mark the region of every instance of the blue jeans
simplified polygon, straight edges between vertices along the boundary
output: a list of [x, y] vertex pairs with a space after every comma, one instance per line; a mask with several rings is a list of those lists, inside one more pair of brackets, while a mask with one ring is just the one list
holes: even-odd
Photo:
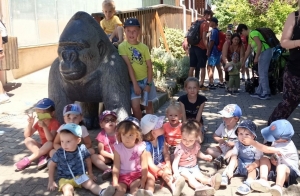
[[256, 90], [255, 93], [259, 95], [271, 94], [270, 93], [269, 80], [268, 76], [268, 72], [272, 56], [273, 50], [274, 49], [270, 48], [261, 53], [258, 60], [258, 69], [259, 81], [259, 85]]

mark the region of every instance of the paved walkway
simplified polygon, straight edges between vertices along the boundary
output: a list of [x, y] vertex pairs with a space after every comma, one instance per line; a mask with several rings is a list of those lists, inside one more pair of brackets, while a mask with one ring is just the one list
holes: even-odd
[[[13, 165], [15, 162], [28, 155], [29, 151], [25, 149], [23, 141], [23, 130], [27, 123], [26, 113], [30, 110], [37, 101], [47, 96], [49, 67], [5, 85], [12, 102], [0, 105], [0, 195], [60, 195], [57, 191], [51, 192], [47, 191], [47, 169], [38, 171], [35, 164], [20, 172], [15, 172]], [[242, 108], [243, 114], [242, 119], [253, 119], [260, 129], [264, 127], [267, 119], [281, 98], [281, 95], [272, 96], [272, 100], [259, 100], [251, 97], [246, 93], [243, 92], [236, 96], [232, 96], [225, 93], [223, 88], [215, 90], [200, 92], [208, 98], [203, 114], [205, 123], [208, 129], [205, 144], [203, 145], [204, 149], [213, 142], [211, 137], [213, 132], [221, 122], [221, 117], [216, 113], [229, 103], [236, 103]], [[300, 120], [299, 118], [300, 108], [297, 108], [289, 119], [293, 125], [296, 133], [293, 139], [298, 149], [300, 149]], [[215, 195], [222, 196], [236, 195], [235, 189], [242, 183], [243, 178], [239, 177], [234, 177], [230, 185], [225, 189], [218, 190]], [[300, 189], [300, 185], [295, 185], [284, 191], [286, 195], [299, 195]], [[200, 162], [200, 168], [206, 170], [207, 174], [216, 172], [210, 163]], [[166, 188], [159, 189], [159, 184], [155, 195], [163, 195], [167, 196], [171, 195], [169, 190]], [[186, 196], [193, 195], [193, 191], [186, 185], [182, 194]], [[83, 189], [76, 189], [76, 195], [93, 195]], [[95, 148], [97, 144], [94, 139], [99, 130], [91, 130], [90, 132]], [[158, 110], [157, 115], [164, 115], [167, 103]], [[101, 173], [98, 169], [94, 169], [94, 174], [99, 175], [97, 183], [101, 183]], [[262, 195], [271, 195], [267, 193], [264, 194], [252, 192], [249, 196]], [[174, 98], [175, 99], [183, 92], [179, 92]], [[259, 134], [258, 140], [263, 140]], [[107, 186], [109, 182], [107, 182], [102, 186]], [[36, 134], [34, 137], [38, 138]]]

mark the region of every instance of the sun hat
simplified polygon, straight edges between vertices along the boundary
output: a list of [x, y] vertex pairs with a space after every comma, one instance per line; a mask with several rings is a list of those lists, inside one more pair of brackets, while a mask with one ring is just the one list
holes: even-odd
[[262, 135], [265, 140], [272, 142], [279, 139], [283, 139], [290, 140], [294, 134], [294, 130], [293, 127], [290, 122], [285, 119], [279, 119], [281, 120], [277, 120], [271, 123], [270, 126], [266, 127], [261, 130]]
[[42, 109], [44, 110], [50, 108], [51, 106], [55, 107], [55, 105], [53, 101], [51, 99], [47, 98], [43, 98], [42, 100], [38, 101], [38, 103], [33, 107], [36, 109]]
[[218, 112], [218, 113], [222, 115], [222, 117], [228, 118], [233, 117], [239, 117], [239, 119], [242, 115], [242, 112], [240, 107], [236, 104], [229, 104], [227, 105], [223, 108], [224, 109]]
[[237, 127], [236, 131], [235, 132], [236, 135], [238, 135], [237, 132], [238, 128], [245, 128], [249, 130], [255, 137], [254, 139], [258, 138], [257, 137], [256, 132], [257, 127], [255, 123], [253, 121], [249, 120], [243, 120]]
[[69, 104], [65, 106], [63, 110], [63, 116], [70, 114], [74, 114], [77, 115], [82, 114], [82, 111], [80, 105], [74, 104]]
[[82, 137], [82, 130], [81, 126], [78, 125], [74, 123], [66, 123], [68, 124], [64, 124], [61, 130], [61, 131], [63, 130], [67, 130], [71, 132], [73, 134], [78, 137]]
[[158, 116], [150, 114], [146, 114], [141, 120], [141, 124], [142, 134], [144, 134], [144, 135], [148, 133], [152, 130], [158, 129], [162, 127], [165, 117], [163, 116], [158, 117]]

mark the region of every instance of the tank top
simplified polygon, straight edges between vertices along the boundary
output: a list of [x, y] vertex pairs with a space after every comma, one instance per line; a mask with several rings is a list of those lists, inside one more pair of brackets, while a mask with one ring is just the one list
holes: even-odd
[[[228, 62], [231, 62], [232, 60], [232, 56], [234, 52], [235, 54], [235, 52], [239, 54], [240, 54], [241, 46], [240, 45], [235, 49], [237, 50], [233, 50], [232, 46], [231, 44], [228, 48], [227, 58]], [[238, 60], [239, 62], [240, 60], [240, 56]]]
[[[298, 48], [289, 49], [290, 54], [287, 65], [288, 71], [293, 75], [300, 77], [300, 47], [296, 47]], [[299, 40], [300, 38], [300, 23], [299, 19], [297, 23], [296, 19], [295, 17], [295, 26], [293, 30], [293, 33], [292, 40]], [[295, 13], [295, 16], [298, 16], [299, 14], [297, 10]]]

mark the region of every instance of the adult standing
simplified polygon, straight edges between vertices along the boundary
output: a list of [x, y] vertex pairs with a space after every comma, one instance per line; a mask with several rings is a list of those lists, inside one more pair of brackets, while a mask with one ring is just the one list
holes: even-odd
[[[1, 21], [0, 23], [0, 60], [4, 59], [5, 56], [3, 47], [2, 36], [7, 36], [6, 28], [5, 27]], [[0, 104], [7, 103], [9, 101], [9, 97], [6, 93], [3, 87], [1, 80], [0, 81]]]
[[[296, 108], [300, 102], [300, 87], [299, 89], [300, 83], [300, 28], [299, 11], [297, 11], [289, 14], [285, 23], [281, 39], [281, 46], [284, 48], [289, 49], [290, 54], [285, 71], [283, 77], [283, 99], [277, 106], [274, 110], [270, 117], [269, 116], [268, 125], [269, 125], [274, 121], [280, 119], [287, 119]], [[298, 2], [300, 7], [300, 0]]]
[[[232, 61], [232, 57], [233, 53], [237, 53], [239, 56], [239, 60], [241, 63], [241, 65], [244, 61], [245, 50], [243, 45], [242, 42], [240, 35], [236, 33], [235, 33], [231, 36], [231, 40], [224, 43], [222, 50], [222, 61], [225, 65], [226, 64]], [[227, 71], [225, 69], [225, 79], [228, 84], [229, 78], [229, 76]]]
[[[209, 29], [209, 25], [208, 21], [209, 21], [212, 15], [212, 11], [210, 10], [205, 10], [204, 13], [204, 17], [200, 20], [205, 20], [201, 23], [200, 30], [199, 34], [200, 32], [201, 39], [198, 45], [191, 45], [189, 49], [190, 62], [189, 77], [193, 77], [194, 69], [195, 71], [195, 77], [199, 79], [199, 72], [200, 74], [200, 90], [208, 90], [208, 87], [204, 86], [204, 82], [206, 71], [206, 67], [207, 57], [206, 52], [207, 54], [207, 34]], [[188, 43], [186, 37], [183, 44], [184, 49], [188, 49]]]
[[258, 98], [264, 100], [270, 99], [270, 90], [269, 83], [268, 72], [273, 51], [271, 47], [268, 45], [260, 32], [256, 30], [251, 31], [245, 24], [239, 24], [237, 28], [237, 33], [241, 34], [244, 36], [248, 36], [248, 46], [245, 55], [244, 62], [241, 64], [244, 65], [246, 60], [249, 56], [251, 52], [251, 47], [256, 54], [254, 60], [254, 64], [258, 63], [259, 85], [256, 89], [255, 93], [250, 95], [252, 97]]
[[210, 27], [212, 28], [210, 37], [207, 49], [208, 62], [207, 71], [208, 69], [209, 83], [209, 89], [215, 89], [214, 80], [213, 75], [214, 77], [214, 71], [215, 67], [217, 68], [219, 76], [219, 81], [218, 86], [222, 88], [223, 87], [224, 88], [225, 86], [223, 82], [223, 75], [222, 70], [220, 65], [221, 53], [217, 48], [220, 41], [219, 38], [219, 30], [217, 29], [218, 23], [218, 19], [214, 17], [212, 17], [210, 21]]

